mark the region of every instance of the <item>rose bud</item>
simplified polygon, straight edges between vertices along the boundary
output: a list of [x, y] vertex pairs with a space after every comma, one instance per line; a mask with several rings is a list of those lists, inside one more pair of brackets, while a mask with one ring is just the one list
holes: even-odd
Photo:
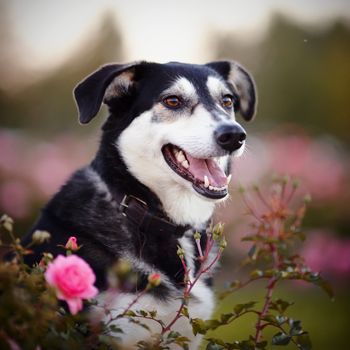
[[69, 250], [73, 251], [73, 252], [78, 250], [79, 248], [77, 242], [77, 238], [73, 236], [71, 236], [68, 240], [65, 246], [66, 249]]
[[156, 287], [160, 285], [161, 281], [161, 277], [159, 273], [153, 273], [148, 276], [148, 280], [149, 284], [148, 282], [149, 287]]

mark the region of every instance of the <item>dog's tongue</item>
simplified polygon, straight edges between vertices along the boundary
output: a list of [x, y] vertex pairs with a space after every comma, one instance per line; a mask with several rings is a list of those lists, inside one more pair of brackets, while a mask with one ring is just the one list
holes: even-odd
[[205, 174], [208, 178], [211, 186], [222, 187], [226, 186], [227, 182], [227, 177], [223, 171], [218, 165], [215, 160], [211, 159], [198, 159], [193, 157], [186, 153], [186, 156], [189, 163], [189, 167], [188, 170], [193, 174], [195, 178], [203, 182]]

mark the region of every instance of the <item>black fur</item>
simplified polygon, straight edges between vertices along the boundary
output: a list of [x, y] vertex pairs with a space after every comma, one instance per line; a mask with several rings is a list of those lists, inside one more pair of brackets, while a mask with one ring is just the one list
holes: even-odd
[[[118, 205], [114, 199], [106, 199], [106, 193], [98, 191], [91, 177], [91, 169], [100, 176], [112, 195], [118, 191], [136, 196], [146, 202], [153, 213], [164, 216], [161, 202], [150, 190], [131, 175], [117, 150], [115, 143], [122, 131], [139, 115], [144, 111], [150, 109], [159, 98], [160, 93], [179, 75], [185, 76], [194, 84], [205, 101], [210, 99], [209, 92], [201, 88], [209, 75], [220, 76], [226, 79], [228, 72], [220, 72], [216, 65], [209, 66], [189, 65], [176, 63], [160, 64], [142, 62], [135, 64], [105, 66], [88, 77], [75, 88], [75, 95], [81, 123], [88, 123], [99, 111], [107, 86], [120, 74], [127, 71], [132, 75], [132, 83], [123, 94], [104, 102], [109, 106], [110, 114], [104, 125], [100, 146], [95, 158], [90, 165], [77, 171], [44, 208], [40, 218], [33, 228], [24, 239], [24, 244], [30, 243], [33, 232], [38, 229], [50, 231], [52, 237], [50, 243], [34, 247], [34, 254], [27, 257], [27, 262], [31, 264], [39, 262], [44, 251], [49, 251], [56, 255], [65, 253], [58, 245], [64, 245], [70, 236], [76, 236], [82, 248], [77, 253], [91, 265], [97, 276], [97, 288], [106, 289], [106, 271], [125, 251], [164, 272], [177, 288], [183, 287], [184, 274], [181, 262], [176, 254], [178, 242], [177, 237], [161, 234], [146, 234], [140, 231], [119, 212]], [[143, 289], [147, 282], [147, 276], [140, 270], [137, 289]], [[167, 298], [167, 287], [163, 285], [153, 290], [159, 297]], [[202, 235], [202, 245], [205, 245], [206, 235]]]

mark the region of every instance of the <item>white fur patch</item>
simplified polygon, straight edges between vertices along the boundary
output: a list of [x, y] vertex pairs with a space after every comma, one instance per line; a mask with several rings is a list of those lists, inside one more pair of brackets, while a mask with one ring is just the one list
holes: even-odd
[[[91, 167], [87, 167], [85, 171], [85, 173], [90, 181], [94, 184], [96, 191], [101, 194], [105, 194], [105, 198], [104, 199], [109, 202], [113, 202], [113, 198], [106, 184], [101, 178], [99, 174], [92, 168]], [[116, 205], [115, 202], [114, 205]]]
[[[206, 84], [209, 91], [212, 97], [216, 102], [216, 104], [225, 115], [227, 115], [228, 111], [222, 106], [221, 101], [221, 100], [224, 95], [231, 94], [231, 93], [222, 80], [218, 78], [213, 76], [209, 76]], [[233, 120], [234, 118], [234, 114], [233, 109], [231, 113]]]
[[170, 87], [163, 92], [163, 95], [172, 94], [176, 95], [180, 95], [184, 97], [193, 101], [197, 99], [197, 95], [196, 90], [194, 86], [189, 80], [184, 77], [179, 76], [175, 81]]

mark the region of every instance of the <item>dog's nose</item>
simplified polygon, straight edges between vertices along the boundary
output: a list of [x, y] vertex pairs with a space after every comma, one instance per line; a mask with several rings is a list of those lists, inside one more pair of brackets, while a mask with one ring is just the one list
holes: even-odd
[[242, 146], [244, 141], [246, 138], [246, 133], [244, 129], [238, 124], [223, 124], [216, 129], [214, 133], [217, 144], [227, 151], [232, 152], [238, 149]]

